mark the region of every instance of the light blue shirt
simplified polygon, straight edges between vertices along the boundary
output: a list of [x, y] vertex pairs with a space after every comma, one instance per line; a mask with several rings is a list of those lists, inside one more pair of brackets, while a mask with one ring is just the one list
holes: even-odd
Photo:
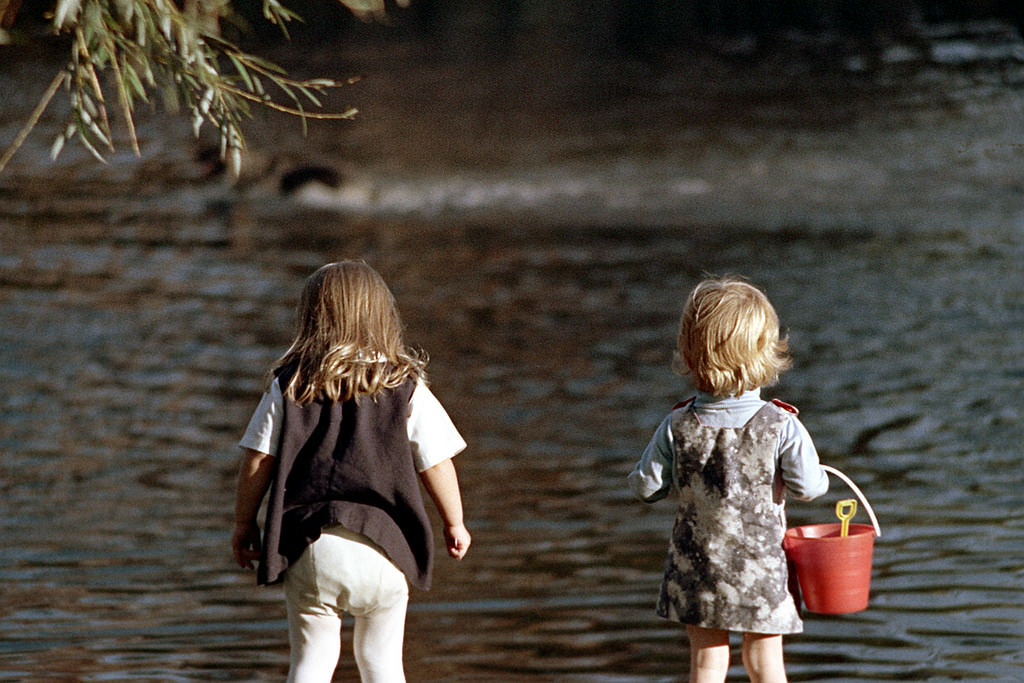
[[[794, 413], [790, 417], [783, 426], [776, 452], [776, 471], [784, 483], [787, 491], [799, 500], [811, 500], [828, 492], [828, 475], [821, 468], [817, 452], [809, 433]], [[673, 470], [674, 458], [670, 413], [658, 427], [628, 479], [629, 485], [635, 496], [647, 502], [653, 502], [664, 498], [676, 482]], [[723, 398], [699, 392], [692, 405], [701, 423], [714, 427], [743, 427], [766, 402], [760, 398], [760, 389], [754, 389], [738, 396]]]

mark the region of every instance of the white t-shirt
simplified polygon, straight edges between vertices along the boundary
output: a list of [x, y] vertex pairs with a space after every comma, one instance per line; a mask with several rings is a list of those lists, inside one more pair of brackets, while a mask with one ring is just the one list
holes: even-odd
[[[410, 399], [410, 415], [407, 426], [408, 435], [417, 471], [422, 472], [456, 455], [466, 448], [466, 444], [439, 401], [422, 381], [418, 381]], [[238, 446], [277, 456], [283, 415], [284, 397], [279, 383], [275, 380], [258, 405]]]

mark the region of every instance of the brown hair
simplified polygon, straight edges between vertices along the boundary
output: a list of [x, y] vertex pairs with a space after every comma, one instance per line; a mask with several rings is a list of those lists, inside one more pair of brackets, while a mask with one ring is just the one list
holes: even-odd
[[298, 307], [298, 330], [290, 348], [272, 367], [270, 377], [276, 376], [284, 368], [295, 368], [287, 387], [282, 387], [284, 394], [301, 405], [324, 397], [332, 401], [357, 400], [362, 396], [372, 396], [385, 389], [395, 388], [408, 379], [425, 379], [426, 356], [404, 347], [403, 328], [393, 295], [380, 275], [364, 262], [345, 261], [322, 266], [306, 280]]
[[791, 366], [786, 337], [781, 337], [777, 314], [763, 291], [738, 278], [708, 279], [697, 285], [688, 297], [680, 322], [674, 367], [679, 374], [690, 375], [696, 389], [718, 396], [738, 395], [746, 391], [775, 383], [781, 373]]

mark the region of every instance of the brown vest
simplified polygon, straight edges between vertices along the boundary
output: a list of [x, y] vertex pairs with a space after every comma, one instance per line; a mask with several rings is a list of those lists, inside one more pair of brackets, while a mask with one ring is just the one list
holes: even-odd
[[[280, 444], [268, 504], [258, 582], [265, 585], [282, 581], [284, 572], [321, 533], [324, 527], [339, 525], [366, 536], [383, 549], [391, 561], [404, 572], [411, 585], [426, 591], [430, 587], [433, 555], [433, 539], [407, 434], [411, 395], [416, 385], [411, 379], [394, 390], [386, 390], [375, 396], [342, 402], [316, 401], [302, 407], [285, 397]], [[286, 370], [278, 378], [284, 388], [292, 373]]]

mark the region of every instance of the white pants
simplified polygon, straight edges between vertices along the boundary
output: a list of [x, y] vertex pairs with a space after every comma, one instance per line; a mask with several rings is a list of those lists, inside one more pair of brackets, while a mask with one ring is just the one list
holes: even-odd
[[353, 650], [362, 683], [405, 683], [402, 656], [408, 589], [405, 575], [367, 538], [340, 527], [328, 527], [285, 574], [284, 590], [287, 602], [291, 653], [288, 683], [330, 683], [341, 652], [341, 620], [343, 611], [352, 614], [354, 619]]

